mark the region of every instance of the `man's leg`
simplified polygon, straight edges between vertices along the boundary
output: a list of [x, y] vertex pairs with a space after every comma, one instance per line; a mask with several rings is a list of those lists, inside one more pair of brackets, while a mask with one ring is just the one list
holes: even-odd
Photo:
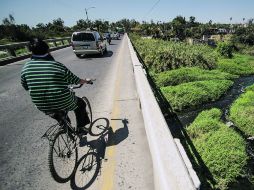
[[86, 127], [84, 126], [90, 123], [90, 120], [88, 116], [85, 107], [86, 109], [86, 105], [82, 98], [78, 97], [77, 98], [77, 103], [78, 107], [74, 110], [76, 116], [77, 126], [78, 130], [80, 128]]

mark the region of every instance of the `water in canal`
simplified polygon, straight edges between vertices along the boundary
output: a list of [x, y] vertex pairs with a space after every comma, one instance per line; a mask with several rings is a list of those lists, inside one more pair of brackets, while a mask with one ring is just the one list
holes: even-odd
[[223, 116], [222, 118], [226, 123], [227, 119], [227, 115], [230, 107], [233, 102], [243, 93], [245, 88], [253, 84], [254, 84], [254, 75], [251, 76], [241, 77], [235, 80], [234, 84], [228, 92], [222, 97], [218, 100], [213, 102], [206, 103], [195, 109], [187, 109], [182, 112], [178, 113], [177, 114], [178, 118], [181, 122], [182, 126], [186, 127], [192, 123], [196, 117], [201, 111], [213, 108], [218, 108], [222, 110], [223, 112]]

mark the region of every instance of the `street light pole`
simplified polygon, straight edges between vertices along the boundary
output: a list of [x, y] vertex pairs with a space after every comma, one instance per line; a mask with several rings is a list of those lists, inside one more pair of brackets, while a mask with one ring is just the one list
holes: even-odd
[[86, 15], [87, 19], [87, 23], [89, 21], [88, 16], [88, 15], [87, 11], [92, 8], [96, 8], [94, 7], [88, 7], [90, 8], [85, 8]]

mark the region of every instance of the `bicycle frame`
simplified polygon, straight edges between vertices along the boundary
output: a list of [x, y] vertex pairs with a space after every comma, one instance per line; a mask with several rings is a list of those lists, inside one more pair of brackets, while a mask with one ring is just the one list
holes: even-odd
[[66, 133], [74, 142], [75, 139], [76, 141], [75, 136], [77, 136], [77, 133], [75, 129], [67, 119], [67, 113], [62, 120], [63, 121], [59, 122], [58, 123], [51, 126], [49, 128], [42, 137], [43, 138], [45, 138], [49, 140], [50, 142], [53, 141], [54, 137], [60, 130], [64, 130]]

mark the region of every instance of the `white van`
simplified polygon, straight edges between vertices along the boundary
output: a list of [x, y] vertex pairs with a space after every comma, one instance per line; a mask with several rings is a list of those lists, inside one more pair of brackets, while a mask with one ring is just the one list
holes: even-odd
[[72, 35], [71, 39], [71, 43], [73, 50], [77, 57], [79, 57], [82, 55], [94, 54], [98, 54], [102, 55], [107, 52], [107, 49], [106, 40], [103, 39], [97, 31], [81, 31], [79, 32], [74, 32]]

